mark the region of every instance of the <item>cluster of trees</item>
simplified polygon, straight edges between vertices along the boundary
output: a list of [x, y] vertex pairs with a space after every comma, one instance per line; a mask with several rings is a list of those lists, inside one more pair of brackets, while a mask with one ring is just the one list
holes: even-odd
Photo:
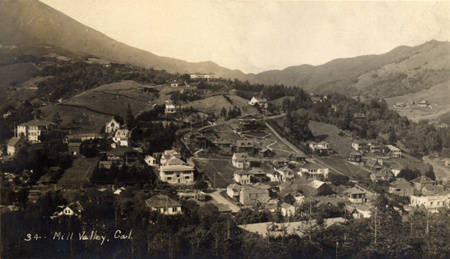
[[188, 90], [190, 91], [185, 90], [182, 94], [180, 91], [174, 91], [170, 93], [170, 98], [174, 103], [178, 104], [188, 102], [190, 102], [202, 99], [203, 97], [202, 93], [198, 90]]
[[225, 118], [223, 119], [228, 120], [241, 116], [242, 113], [240, 108], [236, 106], [232, 106], [234, 107], [230, 107], [228, 111], [227, 111], [225, 107], [222, 108], [220, 113], [220, 117]]
[[71, 97], [76, 94], [98, 86], [123, 80], [132, 80], [143, 83], [147, 83], [162, 84], [174, 79], [178, 76], [170, 74], [163, 70], [159, 70], [139, 68], [134, 66], [114, 63], [109, 66], [105, 66], [100, 64], [91, 64], [83, 62], [59, 62], [58, 65], [47, 66], [39, 72], [39, 76], [50, 76], [49, 78], [39, 83], [37, 94], [42, 97], [49, 97], [50, 101], [55, 101], [62, 97], [63, 98]]

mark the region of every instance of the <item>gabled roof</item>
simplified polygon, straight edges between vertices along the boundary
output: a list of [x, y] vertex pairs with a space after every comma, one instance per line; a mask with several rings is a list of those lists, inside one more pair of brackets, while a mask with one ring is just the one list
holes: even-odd
[[145, 201], [146, 205], [152, 208], [159, 208], [176, 207], [180, 207], [181, 205], [179, 202], [170, 198], [166, 195], [163, 195], [159, 194], [150, 198]]
[[161, 171], [165, 172], [170, 171], [180, 172], [187, 171], [193, 171], [194, 169], [194, 167], [193, 166], [183, 165], [168, 165], [166, 166], [162, 166], [160, 167]]
[[239, 160], [243, 160], [248, 158], [248, 154], [246, 153], [234, 153], [233, 155], [233, 159]]
[[169, 158], [165, 164], [169, 166], [172, 165], [183, 165], [186, 163], [180, 159], [176, 157], [171, 157], [170, 160]]
[[412, 187], [411, 183], [406, 180], [402, 178], [399, 178], [397, 179], [393, 182], [391, 183], [391, 187], [402, 189], [405, 188], [412, 188]]
[[316, 189], [319, 188], [325, 184], [325, 182], [317, 180], [314, 180], [310, 182], [309, 185], [314, 188]]

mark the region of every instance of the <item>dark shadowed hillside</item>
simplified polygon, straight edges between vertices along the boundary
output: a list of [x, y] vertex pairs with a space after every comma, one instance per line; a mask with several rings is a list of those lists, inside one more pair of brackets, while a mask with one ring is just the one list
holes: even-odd
[[226, 77], [237, 77], [242, 78], [243, 73], [236, 70], [230, 70], [219, 66], [212, 62], [206, 62], [192, 63], [180, 60], [158, 56], [149, 52], [134, 48], [114, 40], [99, 32], [80, 23], [60, 12], [36, 0], [0, 0], [0, 44], [7, 45], [16, 45], [20, 46], [27, 45], [45, 44], [57, 47], [79, 54], [91, 55], [106, 59], [120, 63], [128, 63], [149, 68], [162, 69], [172, 72], [185, 73], [213, 73], [219, 76]]

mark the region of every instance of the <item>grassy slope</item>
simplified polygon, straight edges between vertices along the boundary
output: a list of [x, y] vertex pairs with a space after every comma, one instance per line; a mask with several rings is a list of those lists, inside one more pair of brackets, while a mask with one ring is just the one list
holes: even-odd
[[450, 80], [445, 82], [437, 85], [429, 89], [423, 90], [416, 93], [404, 95], [386, 99], [387, 103], [391, 106], [396, 103], [400, 102], [407, 103], [411, 101], [415, 101], [426, 100], [432, 105], [432, 109], [422, 108], [408, 108], [402, 109], [398, 111], [401, 115], [406, 116], [410, 119], [416, 121], [423, 119], [428, 119], [432, 120], [444, 115], [445, 114], [450, 112]]
[[324, 135], [328, 136], [324, 140], [330, 143], [331, 147], [340, 155], [346, 158], [352, 150], [351, 146], [352, 140], [350, 137], [345, 136], [341, 136], [337, 135], [342, 131], [335, 126], [330, 124], [328, 124], [314, 121], [310, 121], [309, 126], [314, 136], [319, 136]]

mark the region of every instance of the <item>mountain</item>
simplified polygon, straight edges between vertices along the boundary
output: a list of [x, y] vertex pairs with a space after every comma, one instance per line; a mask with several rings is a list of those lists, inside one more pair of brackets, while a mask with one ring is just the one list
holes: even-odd
[[268, 71], [257, 74], [248, 75], [249, 81], [254, 83], [271, 84], [282, 84], [290, 86], [298, 86], [310, 91], [319, 92], [340, 92], [346, 94], [358, 94], [371, 96], [384, 97], [398, 96], [419, 91], [450, 80], [450, 43], [432, 40], [416, 47], [400, 46], [387, 53], [379, 55], [369, 55], [350, 58], [335, 59], [325, 64], [317, 66], [305, 65], [289, 67], [285, 69]]
[[112, 39], [102, 33], [84, 25], [37, 0], [0, 0], [0, 44], [5, 45], [14, 45], [19, 47], [41, 45], [48, 45], [81, 55], [90, 55], [105, 59], [119, 63], [127, 63], [148, 68], [163, 69], [169, 72], [184, 73], [213, 73], [219, 76], [230, 78], [243, 78], [244, 74], [238, 70], [231, 70], [220, 66], [210, 61], [194, 63], [166, 57], [162, 57], [149, 52], [132, 47]]

